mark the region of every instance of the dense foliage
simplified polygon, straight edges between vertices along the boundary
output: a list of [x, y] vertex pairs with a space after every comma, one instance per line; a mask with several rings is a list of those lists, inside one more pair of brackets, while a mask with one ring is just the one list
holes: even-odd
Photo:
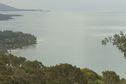
[[92, 70], [91, 70], [87, 68], [83, 68], [85, 69], [81, 69], [81, 70], [83, 74], [83, 76], [84, 74], [88, 81], [88, 84], [95, 84], [93, 83], [97, 84], [101, 84], [102, 80], [101, 82], [102, 77]]
[[0, 49], [4, 50], [3, 49], [5, 50], [8, 49], [6, 50], [10, 49], [21, 48], [25, 46], [31, 45], [36, 43], [36, 37], [33, 35], [25, 33], [20, 32], [16, 32], [5, 30], [7, 31], [0, 31]]
[[5, 54], [1, 53], [0, 56], [0, 84], [87, 84], [87, 80], [85, 76], [82, 73], [80, 69], [76, 67], [69, 64], [62, 64], [54, 66], [48, 67], [44, 66], [41, 62], [35, 61], [31, 61], [24, 59], [26, 58], [21, 57], [17, 57], [10, 54]]
[[87, 68], [81, 69], [75, 66], [73, 66], [69, 64], [61, 64], [53, 66], [48, 67], [43, 65], [41, 62], [37, 61], [30, 61], [23, 57], [17, 57], [11, 54], [7, 54], [3, 53], [0, 52], [0, 84], [125, 84], [126, 82], [125, 78], [120, 80], [119, 76], [114, 72], [112, 71], [105, 71], [103, 72], [103, 76], [98, 75], [97, 73]]
[[103, 80], [105, 84], [119, 84], [120, 82], [120, 78], [119, 77], [115, 72], [111, 71], [106, 71], [102, 72], [103, 74]]

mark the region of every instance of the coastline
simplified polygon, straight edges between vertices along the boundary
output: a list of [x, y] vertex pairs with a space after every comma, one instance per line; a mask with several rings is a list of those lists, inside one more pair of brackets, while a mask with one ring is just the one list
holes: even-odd
[[11, 14], [0, 14], [0, 21], [4, 21], [12, 19], [15, 19], [12, 17], [21, 16], [23, 15], [19, 15], [13, 14], [15, 15]]

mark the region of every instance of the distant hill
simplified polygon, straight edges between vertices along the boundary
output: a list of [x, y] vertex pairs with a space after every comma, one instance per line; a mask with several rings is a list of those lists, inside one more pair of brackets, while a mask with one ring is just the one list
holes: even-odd
[[15, 8], [4, 4], [0, 3], [0, 11], [12, 11], [21, 10], [16, 8]]
[[18, 16], [22, 16], [20, 15], [14, 15], [4, 14], [0, 14], [0, 21], [3, 20], [9, 20], [14, 18], [12, 17]]
[[42, 10], [38, 10], [36, 9], [37, 10], [33, 9], [19, 9], [11, 6], [5, 5], [7, 4], [0, 3], [0, 11], [40, 11]]

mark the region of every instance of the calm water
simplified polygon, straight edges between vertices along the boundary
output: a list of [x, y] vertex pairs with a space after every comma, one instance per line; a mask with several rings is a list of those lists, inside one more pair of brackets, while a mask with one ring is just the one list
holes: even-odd
[[73, 65], [75, 65], [79, 67], [87, 67], [92, 69], [99, 73], [100, 73], [105, 70], [113, 70], [115, 71], [123, 77], [126, 77], [126, 73], [125, 75], [126, 70], [125, 65], [126, 67], [126, 59], [124, 59], [123, 54], [114, 47], [110, 45], [105, 47], [101, 45], [101, 40], [106, 36], [111, 35], [115, 33], [120, 33], [118, 32], [122, 31], [126, 32], [126, 14], [113, 14], [105, 13], [107, 14], [101, 13], [93, 13], [88, 14], [83, 12], [58, 11], [54, 11], [50, 12], [19, 12], [14, 14], [21, 14], [25, 16], [19, 17], [15, 17], [17, 18], [7, 21], [0, 21], [0, 26], [1, 30], [5, 30], [5, 29], [9, 30], [20, 31], [35, 34], [38, 38], [38, 44], [34, 46], [30, 46], [23, 49], [22, 50], [18, 49], [12, 53], [19, 56], [23, 56], [31, 60], [37, 60], [41, 61], [44, 65], [53, 65], [61, 63], [69, 63]]

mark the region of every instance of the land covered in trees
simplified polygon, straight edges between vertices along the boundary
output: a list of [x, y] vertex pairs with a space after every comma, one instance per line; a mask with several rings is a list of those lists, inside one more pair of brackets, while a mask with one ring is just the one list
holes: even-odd
[[0, 31], [0, 50], [5, 51], [18, 48], [22, 48], [22, 47], [34, 44], [36, 44], [36, 40], [37, 38], [33, 35], [26, 33], [19, 32], [15, 32], [7, 30], [5, 31]]
[[95, 72], [94, 71], [87, 68], [81, 68], [74, 66], [73, 66], [69, 64], [61, 64], [53, 66], [46, 66], [41, 63], [41, 62], [34, 60], [36, 61], [32, 61], [25, 59], [27, 58], [21, 57], [17, 57], [11, 54], [7, 54], [0, 52], [0, 84], [126, 84], [126, 80], [124, 79], [120, 79], [120, 77], [113, 71], [105, 71], [101, 73], [104, 75], [100, 75]]
[[12, 17], [18, 16], [22, 16], [20, 15], [14, 15], [4, 14], [0, 14], [0, 20], [9, 20], [14, 18]]

